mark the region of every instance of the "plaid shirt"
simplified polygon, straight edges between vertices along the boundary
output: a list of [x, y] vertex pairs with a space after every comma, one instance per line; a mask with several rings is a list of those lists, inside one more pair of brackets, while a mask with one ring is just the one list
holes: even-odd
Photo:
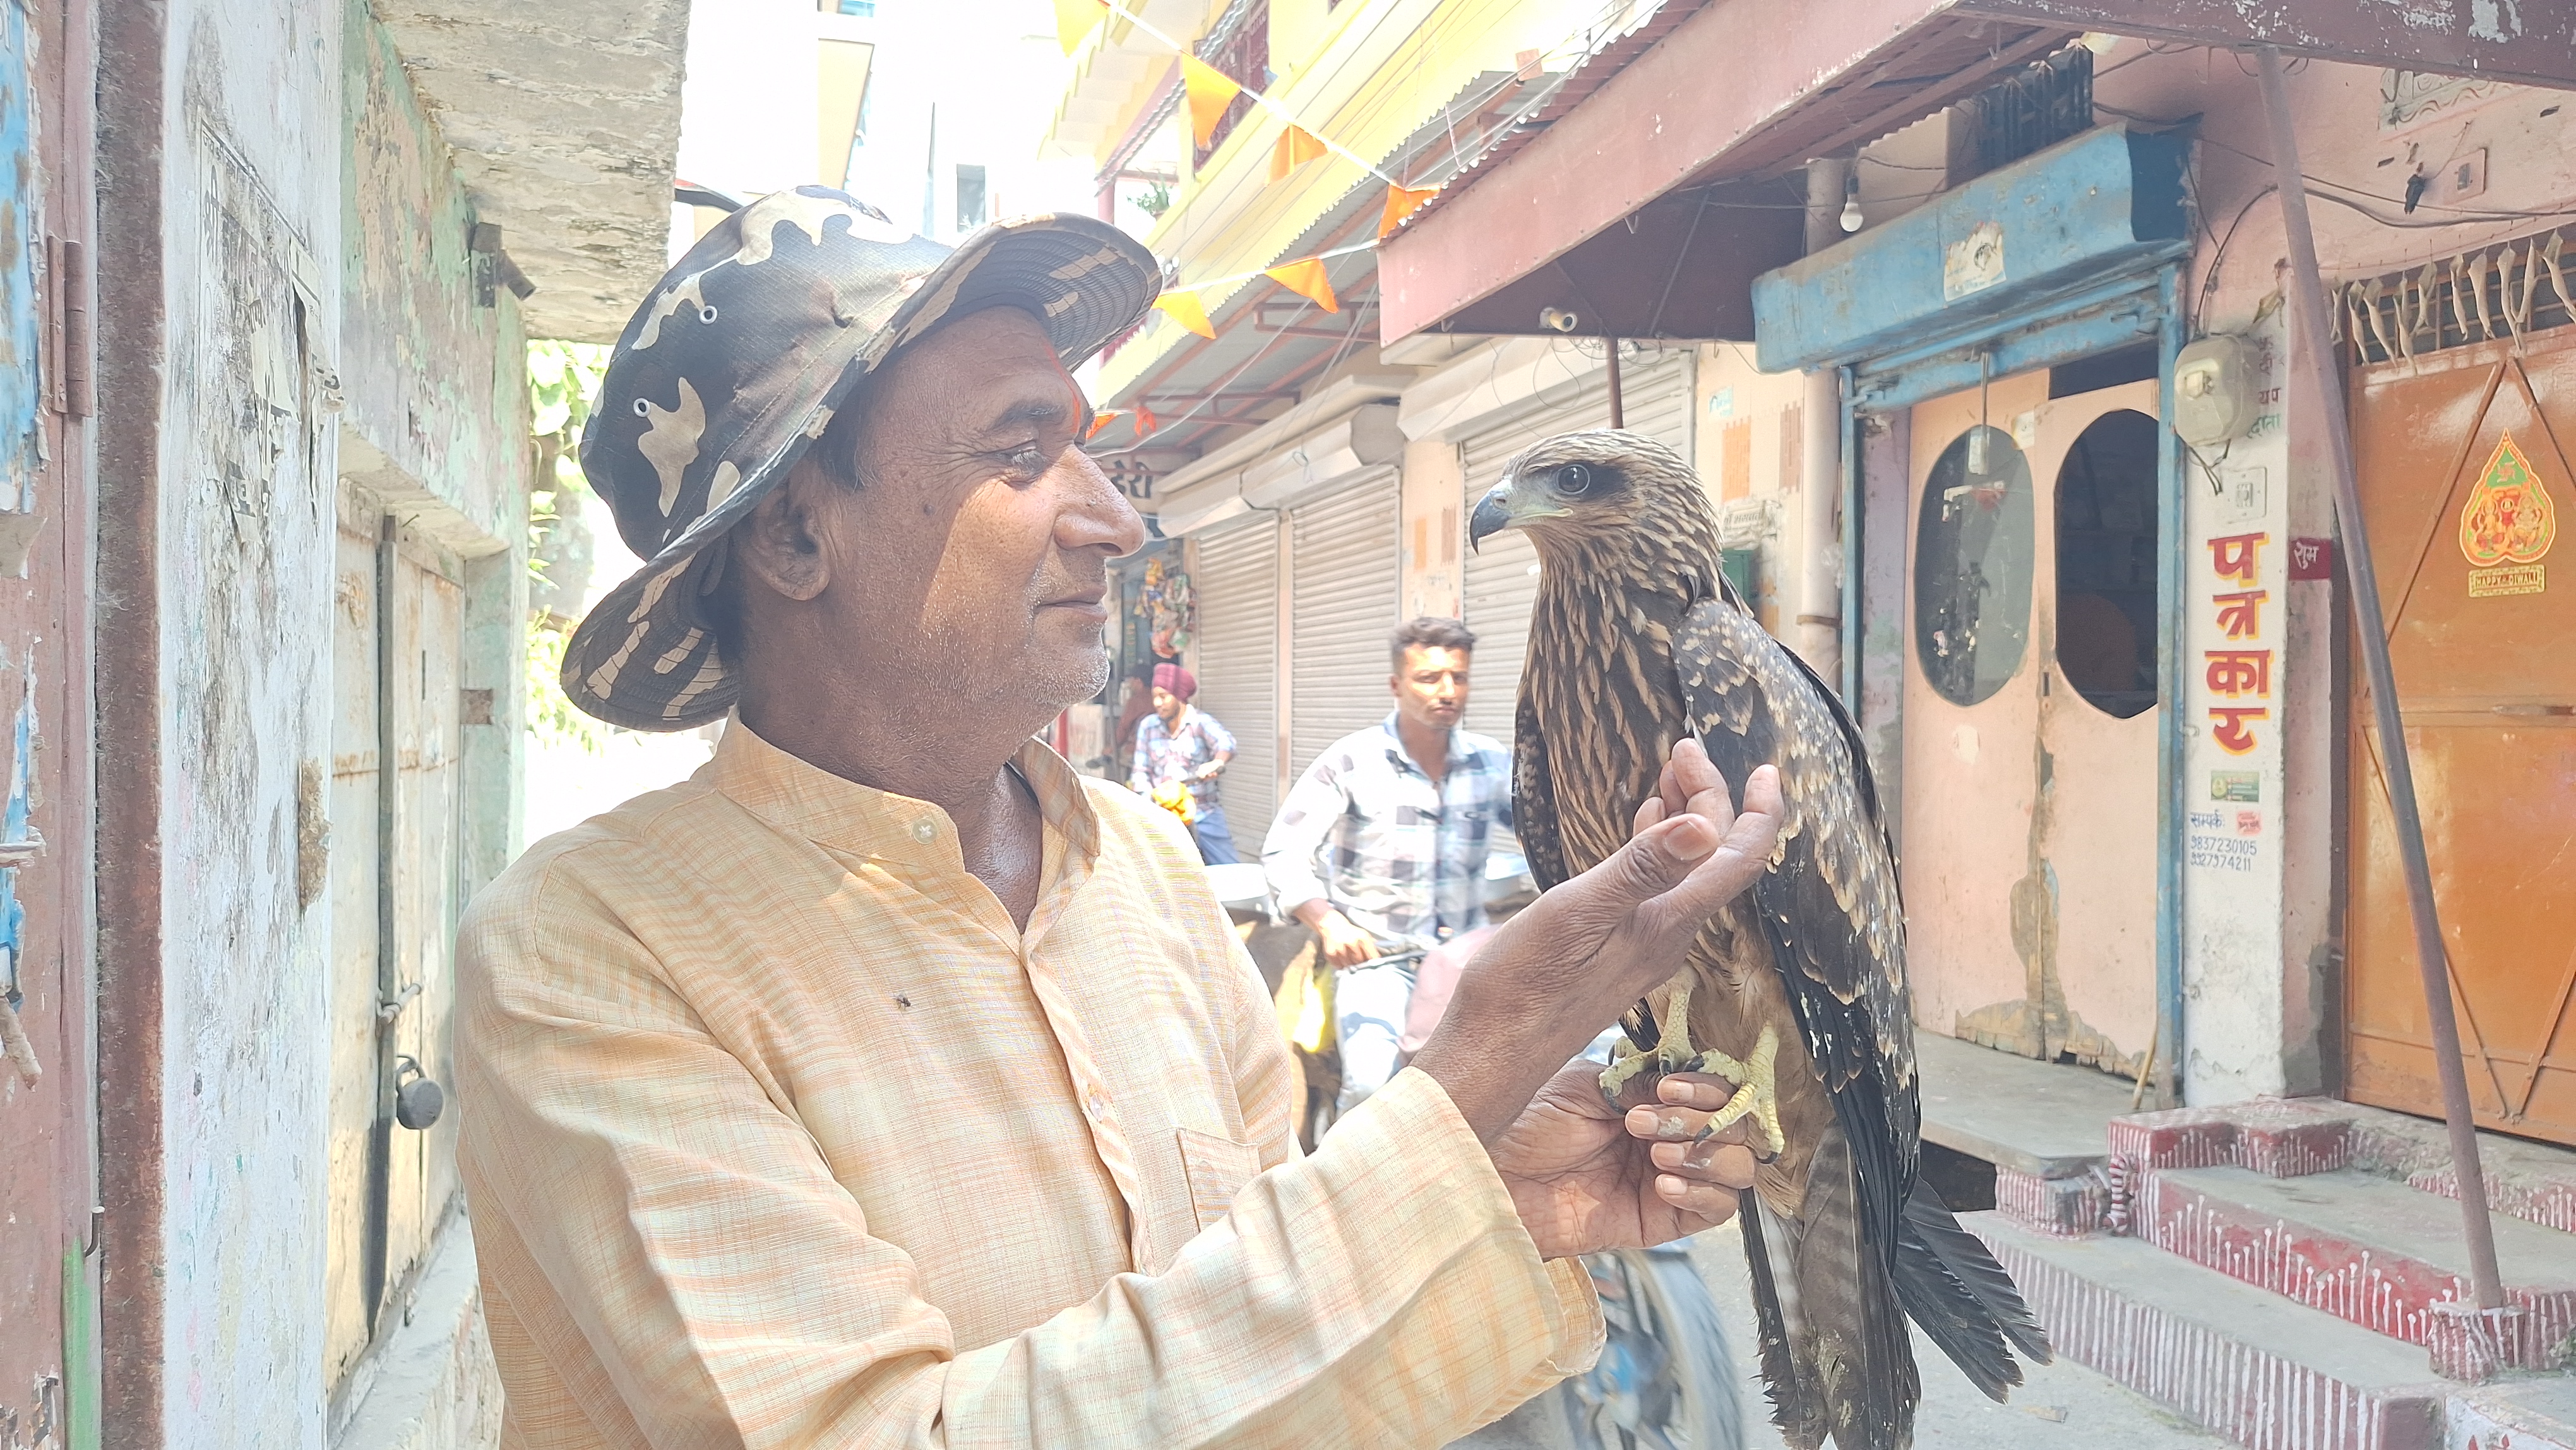
[[1219, 781], [1215, 778], [1199, 779], [1195, 773], [1220, 755], [1230, 756], [1237, 748], [1236, 740], [1224, 726], [1202, 710], [1188, 708], [1176, 733], [1158, 715], [1148, 714], [1138, 721], [1129, 785], [1137, 794], [1149, 794], [1154, 787], [1175, 780], [1186, 780], [1201, 814], [1218, 805]]
[[1344, 738], [1323, 751], [1293, 787], [1265, 841], [1262, 861], [1282, 909], [1289, 912], [1308, 901], [1324, 899], [1357, 925], [1384, 938], [1438, 941], [1485, 923], [1482, 881], [1494, 828], [1513, 826], [1509, 753], [1492, 739], [1453, 728], [1445, 776], [1437, 786], [1404, 749], [1393, 713], [1377, 725]]

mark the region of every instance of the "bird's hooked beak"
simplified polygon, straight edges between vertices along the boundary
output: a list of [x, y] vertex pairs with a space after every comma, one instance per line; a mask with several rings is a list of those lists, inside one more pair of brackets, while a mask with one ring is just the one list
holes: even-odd
[[1469, 521], [1470, 547], [1480, 549], [1482, 539], [1492, 534], [1542, 518], [1565, 516], [1568, 511], [1531, 494], [1521, 492], [1515, 487], [1517, 475], [1507, 477], [1487, 492], [1473, 511]]

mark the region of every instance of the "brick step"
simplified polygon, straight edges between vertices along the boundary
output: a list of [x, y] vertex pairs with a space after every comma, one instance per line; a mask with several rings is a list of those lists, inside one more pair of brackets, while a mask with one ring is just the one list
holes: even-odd
[[1989, 1246], [2041, 1320], [2058, 1352], [2132, 1388], [2206, 1428], [2256, 1450], [2434, 1450], [2442, 1444], [2445, 1388], [2429, 1373], [2424, 1352], [2127, 1237], [2061, 1238], [2016, 1225], [1994, 1212], [1960, 1216]]
[[[2443, 1123], [2352, 1103], [2314, 1098], [2261, 1100], [2212, 1108], [2191, 1108], [2122, 1116], [2107, 1125], [2108, 1156], [2150, 1169], [2234, 1165], [2282, 1178], [2350, 1168], [2406, 1183], [2419, 1191], [2457, 1198]], [[2480, 1149], [2490, 1207], [2499, 1214], [2561, 1232], [2576, 1232], [2576, 1150], [2481, 1131]]]
[[[2463, 1324], [2455, 1307], [2470, 1298], [2467, 1261], [2457, 1204], [2370, 1173], [2346, 1169], [2282, 1179], [2235, 1166], [2148, 1172], [2133, 1218], [2133, 1232], [2171, 1253], [2394, 1339], [2430, 1347]], [[2576, 1236], [2500, 1217], [2492, 1223], [2508, 1297], [2522, 1309], [2503, 1363], [2540, 1369], [2576, 1324]]]

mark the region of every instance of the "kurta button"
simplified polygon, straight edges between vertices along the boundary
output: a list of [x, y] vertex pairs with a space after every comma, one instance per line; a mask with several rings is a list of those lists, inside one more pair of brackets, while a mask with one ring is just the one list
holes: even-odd
[[1095, 1119], [1105, 1117], [1109, 1106], [1104, 1095], [1096, 1089], [1089, 1094], [1086, 1106], [1088, 1114]]
[[936, 826], [927, 818], [915, 822], [912, 827], [912, 833], [917, 842], [927, 844], [933, 841], [936, 835]]

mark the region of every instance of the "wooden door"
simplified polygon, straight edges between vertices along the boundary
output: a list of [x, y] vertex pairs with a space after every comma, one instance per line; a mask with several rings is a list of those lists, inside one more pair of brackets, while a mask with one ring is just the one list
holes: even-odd
[[2054, 400], [2044, 371], [1918, 405], [1913, 411], [1902, 774], [1909, 965], [1920, 1021], [1928, 1028], [2020, 1054], [2134, 1071], [2153, 1034], [2155, 830], [2155, 519], [2156, 385], [2150, 380]]
[[[2555, 1141], [2576, 1143], [2576, 1035], [2567, 1025], [2576, 978], [2576, 655], [2576, 578], [2553, 548], [2576, 500], [2576, 328], [2539, 336], [2520, 354], [2507, 343], [2469, 347], [2361, 372], [2354, 385], [2355, 451], [2405, 735], [2418, 793], [2472, 1097], [2481, 1124]], [[2406, 893], [2390, 821], [2383, 752], [2364, 681], [2350, 704], [2347, 1092], [2353, 1100], [2429, 1116], [2441, 1113]]]

